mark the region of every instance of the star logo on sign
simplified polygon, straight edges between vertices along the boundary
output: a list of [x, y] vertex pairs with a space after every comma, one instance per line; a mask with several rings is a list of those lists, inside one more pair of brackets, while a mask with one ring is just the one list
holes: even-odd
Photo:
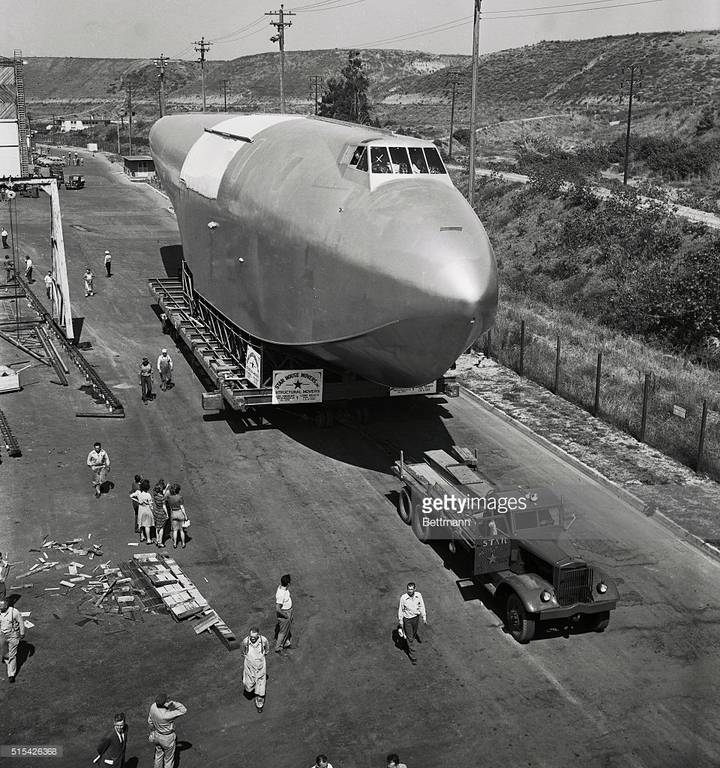
[[302, 387], [302, 382], [299, 380], [297, 380], [294, 384], [295, 389], [301, 389]]
[[489, 564], [493, 564], [497, 562], [497, 559], [494, 553], [491, 553], [488, 558], [488, 562]]

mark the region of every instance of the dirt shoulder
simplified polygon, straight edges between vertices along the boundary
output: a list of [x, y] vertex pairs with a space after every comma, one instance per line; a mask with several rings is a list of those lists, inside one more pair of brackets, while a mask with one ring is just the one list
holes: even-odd
[[471, 354], [460, 357], [457, 366], [457, 374], [460, 382], [491, 405], [646, 503], [648, 514], [658, 511], [697, 537], [713, 542], [720, 538], [720, 485], [694, 472], [686, 467], [525, 378], [481, 355]]

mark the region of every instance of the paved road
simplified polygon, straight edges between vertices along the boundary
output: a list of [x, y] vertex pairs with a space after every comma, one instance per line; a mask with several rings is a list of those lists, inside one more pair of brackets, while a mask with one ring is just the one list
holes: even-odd
[[[255, 622], [272, 635], [275, 586], [282, 572], [292, 573], [297, 612], [297, 649], [269, 661], [268, 701], [261, 717], [241, 695], [241, 656], [227, 653], [212, 636], [195, 637], [190, 626], [148, 614], [140, 624], [105, 617], [99, 626], [78, 627], [78, 600], [42, 591], [60, 576], [41, 577], [19, 603], [37, 625], [27, 635], [34, 648], [11, 691], [3, 689], [2, 743], [64, 744], [66, 757], [52, 763], [58, 767], [82, 764], [118, 709], [126, 711], [131, 728], [128, 755], [142, 768], [152, 763], [143, 719], [159, 688], [186, 703], [190, 714], [179, 723], [180, 738], [188, 742], [181, 766], [251, 764], [261, 767], [309, 765], [319, 751], [327, 752], [336, 768], [371, 768], [392, 748], [413, 768], [443, 765], [637, 767], [712, 766], [720, 762], [715, 713], [718, 701], [718, 565], [621, 503], [466, 398], [382, 403], [367, 428], [341, 424], [323, 431], [287, 412], [274, 413], [271, 428], [245, 432], [239, 422], [201, 414], [201, 384], [180, 352], [174, 349], [177, 387], [146, 406], [141, 404], [135, 375], [139, 356], [169, 345], [152, 309], [145, 278], [164, 273], [160, 249], [178, 242], [174, 222], [161, 195], [123, 180], [103, 159], [86, 161], [87, 190], [61, 193], [76, 312], [84, 317], [81, 340], [93, 344], [87, 355], [126, 404], [126, 420], [79, 420], [74, 413], [94, 406], [75, 379], [68, 391], [52, 383], [52, 373], [33, 367], [21, 393], [4, 395], [0, 404], [15, 427], [25, 455], [0, 464], [0, 539], [19, 561], [47, 534], [58, 539], [92, 535], [116, 562], [135, 552], [127, 487], [135, 471], [182, 483], [194, 537], [186, 550], [171, 550], [230, 626], [240, 633]], [[399, 486], [388, 470], [398, 448], [411, 455], [454, 443], [477, 447], [483, 467], [500, 482], [562, 485], [579, 518], [570, 531], [573, 547], [608, 567], [621, 581], [622, 600], [605, 634], [547, 635], [525, 647], [509, 639], [487, 596], [459, 592], [455, 580], [467, 574], [467, 560], [418, 543], [394, 511], [390, 496]], [[427, 601], [430, 625], [414, 669], [390, 642], [398, 597], [408, 579], [416, 580]], [[22, 199], [19, 208], [23, 246], [34, 253], [42, 275], [47, 222], [41, 202]], [[109, 449], [116, 488], [99, 500], [93, 499], [83, 459], [96, 438]], [[98, 296], [86, 298], [79, 292], [81, 274], [90, 260], [98, 275]], [[115, 277], [102, 277], [101, 256], [108, 243], [115, 256]], [[13, 361], [21, 355], [0, 347]]]

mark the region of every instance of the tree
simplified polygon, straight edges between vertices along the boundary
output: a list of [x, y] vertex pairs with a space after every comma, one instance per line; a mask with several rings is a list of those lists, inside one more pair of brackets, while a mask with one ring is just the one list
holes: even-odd
[[356, 50], [350, 50], [347, 63], [338, 76], [333, 76], [327, 80], [324, 92], [319, 107], [319, 115], [364, 124], [372, 123], [371, 106], [368, 95], [369, 81], [364, 69], [360, 52]]

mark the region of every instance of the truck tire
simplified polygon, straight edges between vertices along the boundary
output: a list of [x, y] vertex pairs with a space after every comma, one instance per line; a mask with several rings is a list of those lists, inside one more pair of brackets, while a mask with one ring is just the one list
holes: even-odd
[[516, 641], [522, 644], [528, 643], [534, 637], [536, 621], [529, 616], [522, 602], [517, 594], [513, 593], [508, 596], [506, 607], [506, 623], [509, 632]]
[[412, 514], [411, 524], [413, 531], [420, 542], [426, 543], [429, 538], [429, 529], [422, 524], [422, 515], [416, 514], [414, 510]]
[[410, 492], [408, 488], [404, 487], [400, 492], [398, 500], [398, 513], [402, 520], [408, 525], [410, 525], [412, 521], [412, 509]]
[[610, 615], [610, 611], [606, 611], [595, 614], [591, 619], [591, 630], [599, 633], [604, 632], [609, 623]]

